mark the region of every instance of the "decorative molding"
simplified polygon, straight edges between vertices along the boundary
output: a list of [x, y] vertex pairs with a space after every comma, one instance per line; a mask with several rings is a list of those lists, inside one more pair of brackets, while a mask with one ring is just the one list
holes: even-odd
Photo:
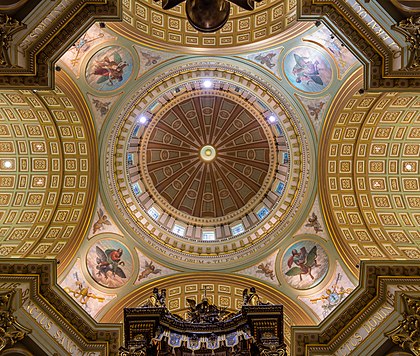
[[420, 355], [420, 326], [419, 322], [420, 316], [420, 298], [411, 297], [405, 294], [401, 294], [401, 299], [403, 300], [405, 309], [402, 314], [403, 320], [399, 321], [398, 326], [385, 334], [391, 341], [401, 347], [402, 349], [410, 351], [416, 356]]
[[[68, 0], [56, 4], [36, 7], [26, 18], [36, 18], [38, 22], [26, 26], [27, 30], [12, 38], [15, 34], [26, 27], [4, 14], [0, 20], [0, 35], [3, 45], [0, 49], [0, 61], [4, 61], [6, 65], [0, 65], [0, 88], [15, 89], [54, 89], [54, 64], [74, 41], [96, 21], [117, 21], [122, 19], [121, 0], [97, 0], [88, 2], [80, 0]], [[39, 9], [45, 9], [34, 13]]]
[[420, 64], [420, 16], [416, 17], [413, 16], [401, 21], [396, 25], [392, 26], [393, 29], [403, 34], [406, 40], [409, 45], [410, 57], [407, 66], [404, 68], [409, 71], [415, 70], [419, 70]]
[[14, 315], [15, 310], [12, 307], [12, 302], [16, 294], [16, 289], [7, 289], [5, 290], [0, 290], [0, 351], [12, 346], [19, 341], [23, 339], [30, 333], [31, 333], [31, 329], [27, 328], [19, 323]]
[[[315, 327], [292, 327], [292, 337], [291, 354], [298, 356], [320, 354], [348, 355], [352, 352], [359, 354], [366, 354], [366, 350], [356, 350], [359, 345], [366, 347], [367, 342], [361, 343], [371, 337], [379, 337], [375, 333], [380, 325], [378, 321], [384, 322], [393, 313], [396, 303], [401, 295], [400, 291], [409, 290], [420, 292], [420, 264], [409, 261], [361, 261], [360, 270], [360, 285], [337, 309], [335, 313], [321, 324]], [[362, 336], [360, 332], [369, 320], [376, 320], [375, 328], [371, 325], [367, 333]], [[375, 340], [376, 348], [381, 345]], [[382, 340], [386, 342], [385, 335]]]
[[[22, 290], [22, 304], [17, 311], [28, 320], [38, 327], [43, 332], [54, 331], [54, 324], [58, 331], [51, 335], [61, 347], [67, 347], [59, 341], [67, 339], [67, 344], [86, 350], [95, 351], [95, 355], [116, 355], [120, 344], [121, 326], [113, 324], [99, 324], [93, 321], [56, 283], [57, 275], [56, 269], [57, 265], [55, 260], [35, 259], [28, 260], [6, 259], [0, 259], [0, 280], [3, 285], [9, 285]], [[36, 320], [41, 313], [45, 316], [41, 320]], [[23, 291], [24, 285], [29, 286], [29, 290]], [[64, 332], [71, 336], [65, 336]]]
[[[400, 53], [403, 49], [394, 42], [386, 44], [386, 40], [391, 38], [381, 29], [381, 26], [372, 18], [372, 26], [366, 23], [356, 14], [354, 9], [348, 4], [342, 1], [336, 0], [321, 1], [319, 0], [303, 0], [298, 7], [298, 19], [308, 21], [321, 20], [347, 45], [353, 48], [353, 52], [357, 53], [359, 58], [365, 65], [365, 81], [364, 85], [366, 89], [381, 90], [389, 90], [400, 91], [420, 88], [420, 72], [417, 67], [409, 65], [405, 68], [400, 62], [402, 58]], [[382, 30], [380, 31], [375, 31], [374, 27]], [[418, 62], [418, 52], [415, 57]]]

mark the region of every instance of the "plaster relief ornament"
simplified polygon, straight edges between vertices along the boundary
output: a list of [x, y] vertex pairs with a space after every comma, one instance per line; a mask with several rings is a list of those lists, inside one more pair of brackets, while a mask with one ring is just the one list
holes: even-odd
[[284, 276], [289, 285], [297, 289], [308, 289], [313, 287], [320, 283], [323, 280], [327, 273], [329, 264], [328, 261], [328, 257], [322, 247], [318, 244], [307, 240], [298, 242], [293, 245], [288, 249], [283, 257], [282, 269], [284, 273]]
[[133, 67], [133, 62], [131, 54], [125, 48], [118, 46], [109, 46], [98, 51], [89, 61], [86, 67], [86, 79], [89, 85], [96, 90], [101, 91], [107, 91], [114, 90], [123, 86], [131, 75]]
[[309, 92], [314, 93], [323, 91], [329, 84], [332, 78], [332, 72], [331, 67], [327, 59], [318, 51], [310, 47], [297, 47], [287, 54], [284, 60], [284, 71], [289, 82], [296, 88], [305, 92]]
[[105, 294], [95, 289], [87, 282], [82, 270], [82, 266], [79, 257], [69, 272], [60, 283], [60, 286], [90, 315], [95, 319], [98, 314], [116, 295]]
[[90, 275], [96, 282], [106, 287], [115, 288], [119, 287], [125, 284], [131, 276], [133, 263], [131, 255], [126, 247], [120, 243], [114, 240], [100, 240], [90, 248], [87, 258], [87, 264]]
[[336, 261], [336, 269], [332, 277], [325, 288], [311, 295], [301, 296], [301, 295], [297, 298], [301, 300], [313, 310], [318, 317], [320, 321], [324, 320], [327, 316], [341, 304], [355, 288], [355, 286], [345, 273], [340, 264]]
[[392, 26], [393, 29], [399, 32], [405, 36], [405, 41], [409, 44], [408, 48], [410, 52], [410, 57], [405, 70], [417, 70], [420, 66], [420, 16], [416, 17], [412, 16], [401, 21], [396, 25]]
[[322, 316], [325, 318], [334, 308], [344, 300], [347, 295], [352, 292], [353, 288], [345, 288], [340, 282], [342, 278], [341, 273], [338, 273], [334, 284], [325, 290], [325, 294], [323, 294], [319, 297], [311, 299], [310, 298], [310, 302], [315, 304], [321, 301], [323, 310]]
[[77, 289], [73, 289], [69, 287], [65, 287], [64, 290], [69, 294], [73, 296], [78, 302], [80, 304], [83, 306], [87, 306], [90, 299], [95, 299], [102, 303], [105, 301], [105, 297], [98, 296], [91, 292], [89, 286], [85, 286], [83, 282], [83, 281], [80, 280], [77, 272], [73, 273], [74, 281], [75, 285], [76, 283]]

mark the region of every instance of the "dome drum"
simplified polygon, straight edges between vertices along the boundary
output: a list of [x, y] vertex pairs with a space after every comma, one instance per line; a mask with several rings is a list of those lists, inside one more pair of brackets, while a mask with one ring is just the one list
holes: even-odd
[[[209, 258], [213, 259], [242, 251], [253, 248], [279, 225], [287, 226], [295, 212], [297, 197], [302, 194], [302, 171], [308, 148], [303, 148], [296, 122], [288, 113], [282, 101], [272, 95], [266, 88], [240, 73], [227, 73], [221, 70], [212, 68], [212, 70], [198, 70], [174, 74], [157, 88], [151, 88], [141, 96], [134, 96], [132, 102], [119, 121], [119, 134], [112, 139], [114, 169], [116, 173], [119, 205], [131, 228], [143, 237], [145, 232], [148, 244], [157, 244], [162, 251], [176, 251], [181, 260]], [[210, 89], [202, 83], [210, 78], [212, 83]], [[139, 123], [140, 116], [147, 116], [147, 123]], [[272, 116], [278, 118], [273, 123]]]

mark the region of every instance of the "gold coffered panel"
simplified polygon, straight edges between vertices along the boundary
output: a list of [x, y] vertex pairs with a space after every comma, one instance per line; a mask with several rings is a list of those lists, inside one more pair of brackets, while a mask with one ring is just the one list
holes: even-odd
[[246, 11], [232, 3], [230, 16], [225, 26], [219, 31], [212, 33], [200, 33], [190, 25], [185, 14], [185, 4], [181, 4], [170, 10], [164, 11], [161, 6], [161, 1], [147, 0], [143, 1], [135, 0], [123, 0], [123, 24], [111, 24], [109, 27], [133, 40], [167, 49], [171, 48], [184, 51], [196, 51], [202, 49], [242, 47], [258, 42], [271, 41], [288, 29], [292, 37], [295, 32], [303, 32], [312, 25], [306, 25], [297, 29], [291, 30], [296, 21], [296, 0], [267, 0], [257, 3], [254, 11]]
[[326, 214], [329, 218], [336, 244], [345, 260], [353, 270], [360, 259], [411, 259], [416, 260], [420, 259], [419, 242], [420, 206], [419, 181], [420, 95], [412, 93], [377, 93], [353, 94], [357, 89], [354, 83], [349, 83], [354, 89], [338, 96], [336, 100], [343, 103], [330, 112], [321, 145], [321, 153], [327, 159], [320, 161], [320, 184]]
[[0, 95], [0, 230], [0, 255], [10, 257], [56, 257], [65, 250], [69, 242], [73, 247], [79, 242], [87, 226], [93, 205], [97, 171], [95, 140], [89, 116], [74, 87], [59, 78], [57, 90], [51, 91], [3, 91]]

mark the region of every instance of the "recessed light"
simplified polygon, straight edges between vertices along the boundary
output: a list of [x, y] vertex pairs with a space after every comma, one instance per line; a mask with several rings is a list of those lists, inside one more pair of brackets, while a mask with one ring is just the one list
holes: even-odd
[[268, 119], [270, 123], [275, 123], [277, 120], [275, 116], [274, 115], [270, 115]]
[[8, 161], [4, 161], [3, 166], [6, 168], [11, 168], [12, 166], [12, 162], [7, 160]]
[[411, 171], [413, 167], [412, 166], [411, 164], [406, 164], [405, 166], [406, 170]]
[[203, 86], [206, 88], [210, 88], [212, 85], [212, 81], [208, 80], [206, 80], [203, 82]]
[[147, 123], [147, 118], [145, 116], [141, 116], [139, 119], [139, 123], [144, 125], [145, 124]]

